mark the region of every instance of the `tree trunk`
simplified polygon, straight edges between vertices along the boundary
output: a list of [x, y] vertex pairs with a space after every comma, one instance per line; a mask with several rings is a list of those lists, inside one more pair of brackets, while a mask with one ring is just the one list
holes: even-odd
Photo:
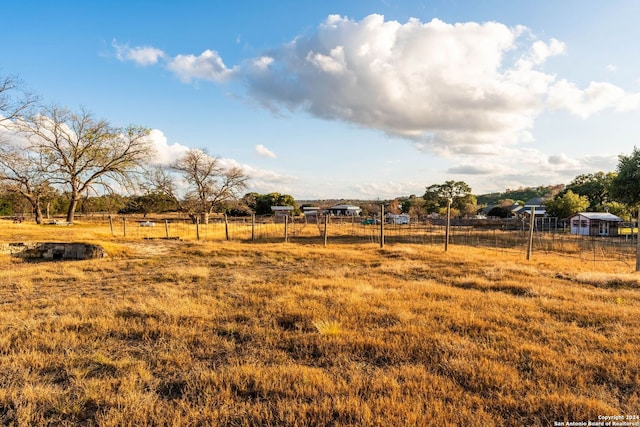
[[39, 200], [35, 200], [37, 201], [34, 204], [34, 208], [35, 220], [36, 224], [40, 224], [39, 225], [43, 223], [43, 216], [41, 206], [41, 204]]
[[209, 222], [209, 213], [207, 212], [202, 212], [200, 218], [200, 223], [203, 224], [208, 224]]
[[69, 223], [73, 223], [74, 217], [78, 202], [79, 202], [79, 196], [75, 195], [72, 194], [70, 201], [68, 210], [66, 220]]

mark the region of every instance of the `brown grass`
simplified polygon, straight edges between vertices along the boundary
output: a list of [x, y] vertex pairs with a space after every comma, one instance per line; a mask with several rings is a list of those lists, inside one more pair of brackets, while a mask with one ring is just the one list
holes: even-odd
[[[576, 261], [541, 255], [526, 263], [519, 255], [452, 246], [447, 254], [440, 248], [411, 245], [342, 244], [324, 248], [319, 245], [143, 240], [101, 235], [88, 227], [55, 228], [57, 240], [102, 242], [111, 257], [93, 261], [30, 263], [0, 254], [0, 425], [276, 425], [280, 426], [497, 425], [553, 425], [553, 421], [597, 420], [598, 415], [635, 414], [640, 406], [640, 277], [612, 265], [576, 265]], [[2, 241], [51, 240], [51, 228], [19, 224], [0, 231]]]

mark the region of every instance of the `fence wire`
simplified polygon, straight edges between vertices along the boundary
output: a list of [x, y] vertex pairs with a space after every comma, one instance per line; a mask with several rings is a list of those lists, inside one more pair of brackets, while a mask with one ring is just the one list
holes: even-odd
[[[171, 217], [143, 218], [115, 216], [90, 219], [97, 227], [107, 228], [110, 235], [149, 239], [173, 239], [214, 241], [221, 240], [323, 244], [355, 243], [370, 244], [380, 244], [382, 237], [387, 244], [409, 244], [445, 246], [445, 225], [443, 221], [419, 221], [415, 218], [408, 224], [384, 224], [384, 234], [379, 223], [358, 217], [321, 216], [315, 217], [295, 217], [289, 218], [269, 216], [245, 217], [213, 217], [205, 224], [195, 223], [189, 218]], [[541, 227], [533, 233], [532, 253], [544, 253], [596, 263], [605, 262], [619, 262], [629, 265], [635, 264], [636, 236], [604, 237], [571, 235], [561, 230]], [[513, 252], [525, 254], [528, 248], [530, 234], [526, 222], [503, 221], [452, 223], [449, 236], [449, 245], [493, 249], [497, 252]]]

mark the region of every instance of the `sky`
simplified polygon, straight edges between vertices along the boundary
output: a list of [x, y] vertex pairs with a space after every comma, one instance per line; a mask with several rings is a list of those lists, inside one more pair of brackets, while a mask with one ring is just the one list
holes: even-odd
[[191, 147], [205, 150], [228, 166], [240, 166], [251, 178], [248, 191], [286, 193], [298, 199], [386, 199], [424, 193], [426, 186], [451, 180], [468, 182], [475, 195], [531, 186], [567, 184], [579, 174], [615, 170], [619, 154], [630, 154], [640, 135], [640, 30], [640, 2], [633, 0], [592, 1], [578, 0], [431, 0], [202, 1], [104, 0], [21, 0], [0, 4], [0, 75], [16, 75], [46, 103], [87, 110], [117, 126], [140, 125], [149, 128], [158, 153], [153, 162], [167, 165]]

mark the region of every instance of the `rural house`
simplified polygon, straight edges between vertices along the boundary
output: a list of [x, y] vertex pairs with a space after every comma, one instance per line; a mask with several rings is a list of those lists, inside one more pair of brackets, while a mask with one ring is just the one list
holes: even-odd
[[329, 215], [338, 216], [359, 216], [362, 210], [359, 206], [342, 204], [340, 205], [336, 205], [328, 209], [327, 212]]
[[618, 236], [618, 226], [623, 220], [617, 216], [610, 213], [598, 212], [581, 212], [569, 217], [570, 229], [571, 234], [589, 236]]
[[294, 207], [292, 206], [271, 206], [271, 209], [274, 214], [275, 220], [277, 222], [284, 222], [286, 217], [291, 217], [293, 214]]
[[537, 198], [532, 198], [525, 202], [524, 206], [520, 207], [515, 211], [518, 216], [528, 218], [531, 214], [532, 207], [535, 208], [535, 217], [542, 217], [546, 216], [546, 209], [544, 203], [546, 199], [542, 197]]

